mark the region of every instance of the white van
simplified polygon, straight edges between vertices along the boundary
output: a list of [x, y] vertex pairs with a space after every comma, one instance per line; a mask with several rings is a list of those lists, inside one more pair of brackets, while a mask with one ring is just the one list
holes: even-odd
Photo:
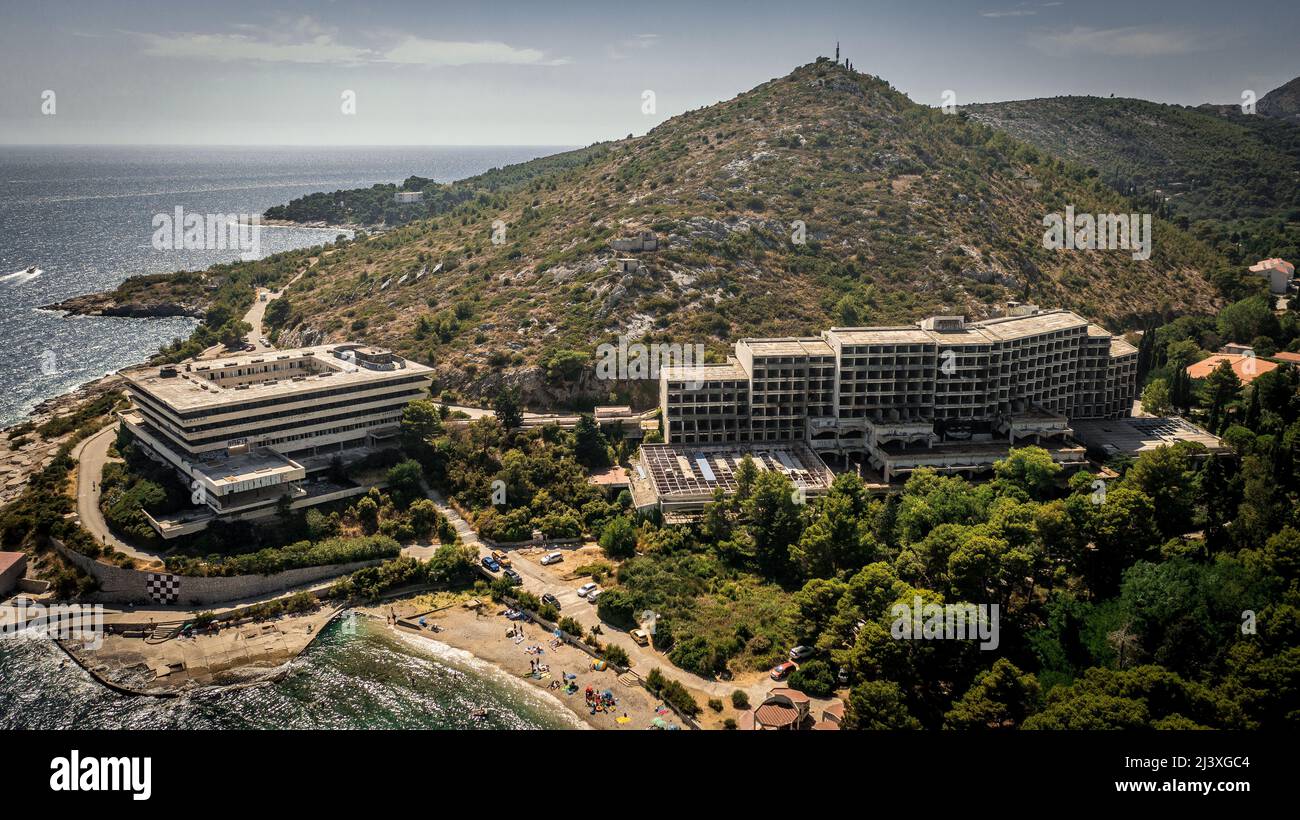
[[548, 554], [542, 558], [540, 563], [543, 565], [549, 565], [561, 562], [563, 561], [563, 552], [555, 551]]

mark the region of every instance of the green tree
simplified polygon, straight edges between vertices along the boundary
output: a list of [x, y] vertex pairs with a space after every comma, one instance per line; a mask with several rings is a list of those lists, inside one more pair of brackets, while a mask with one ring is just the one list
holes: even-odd
[[416, 460], [407, 459], [390, 468], [386, 476], [387, 486], [389, 493], [397, 507], [404, 509], [417, 499], [423, 497], [425, 492], [422, 467]]
[[1062, 469], [1061, 465], [1055, 462], [1048, 451], [1040, 447], [1032, 446], [1012, 448], [1006, 459], [994, 463], [995, 474], [999, 482], [1023, 489], [1032, 499], [1041, 499], [1050, 491]]
[[864, 485], [856, 474], [844, 473], [836, 477], [826, 496], [820, 501], [814, 520], [803, 532], [791, 550], [792, 557], [806, 577], [827, 577], [842, 569], [855, 569], [867, 563], [873, 558], [876, 549], [874, 537], [866, 513], [868, 501]]
[[1180, 442], [1171, 446], [1162, 446], [1142, 453], [1126, 473], [1123, 484], [1140, 490], [1153, 501], [1156, 521], [1162, 535], [1168, 538], [1195, 529], [1197, 467], [1195, 458], [1203, 454], [1204, 448], [1191, 442]]
[[789, 577], [791, 569], [790, 549], [800, 535], [801, 527], [799, 507], [793, 497], [793, 484], [785, 475], [772, 471], [764, 471], [755, 479], [753, 493], [744, 506], [749, 523], [749, 531], [753, 540], [759, 571], [769, 578], [780, 579]]
[[587, 414], [581, 414], [574, 430], [575, 440], [575, 456], [580, 463], [591, 469], [600, 469], [610, 466], [607, 444], [605, 437], [591, 415]]
[[844, 725], [846, 729], [879, 730], [922, 729], [920, 722], [909, 713], [898, 685], [890, 681], [878, 680], [859, 683], [851, 689], [846, 709]]
[[637, 535], [633, 523], [628, 517], [620, 515], [610, 519], [601, 533], [598, 542], [608, 557], [613, 558], [629, 558], [635, 555], [637, 540]]
[[1221, 361], [1205, 379], [1205, 389], [1209, 407], [1209, 427], [1216, 432], [1222, 429], [1222, 425], [1227, 409], [1239, 397], [1242, 383], [1233, 370], [1229, 361], [1225, 359]]
[[1144, 389], [1141, 395], [1141, 400], [1143, 411], [1151, 415], [1162, 417], [1170, 415], [1173, 407], [1172, 395], [1169, 383], [1162, 379], [1157, 378], [1150, 381]]
[[512, 386], [500, 389], [491, 404], [496, 418], [507, 432], [522, 427], [523, 418], [521, 400], [517, 388]]
[[1194, 402], [1194, 394], [1192, 381], [1184, 366], [1176, 366], [1172, 371], [1171, 379], [1169, 385], [1169, 404], [1183, 414], [1189, 412]]
[[400, 427], [403, 447], [408, 454], [423, 461], [429, 450], [431, 442], [442, 434], [443, 427], [438, 405], [433, 401], [425, 399], [418, 399], [407, 404], [403, 411]]
[[944, 726], [950, 729], [999, 729], [1018, 728], [1037, 707], [1040, 696], [1040, 685], [1033, 674], [1024, 673], [1007, 659], [999, 658], [991, 669], [977, 676], [973, 684], [945, 715]]
[[789, 687], [805, 693], [813, 697], [823, 698], [830, 697], [835, 689], [835, 677], [830, 667], [826, 662], [819, 659], [811, 659], [800, 665], [790, 676], [788, 680]]

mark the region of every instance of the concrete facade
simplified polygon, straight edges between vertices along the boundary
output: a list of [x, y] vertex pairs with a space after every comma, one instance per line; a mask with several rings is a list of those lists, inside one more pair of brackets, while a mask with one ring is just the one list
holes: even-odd
[[1083, 449], [1070, 440], [1072, 418], [1121, 418], [1129, 415], [1136, 392], [1137, 349], [1072, 312], [1011, 303], [1005, 316], [973, 323], [960, 316], [935, 316], [905, 327], [830, 328], [819, 337], [739, 340], [729, 363], [664, 368], [661, 372], [660, 405], [665, 423], [665, 442], [674, 445], [777, 442], [807, 442], [816, 452], [838, 456], [863, 455], [888, 478], [925, 466], [955, 472], [980, 470], [1016, 443], [1044, 444], [1062, 463], [1082, 463]]
[[[246, 516], [271, 509], [286, 495], [296, 506], [326, 502], [337, 488], [323, 487], [316, 493], [304, 486], [310, 472], [328, 470], [330, 456], [354, 447], [377, 447], [396, 440], [403, 411], [410, 401], [427, 396], [432, 370], [382, 349], [349, 343], [233, 356], [228, 359], [123, 370], [133, 408], [119, 415], [125, 427], [158, 459], [173, 466], [194, 492], [196, 504], [207, 506], [214, 516]], [[159, 530], [166, 538], [184, 533]]]

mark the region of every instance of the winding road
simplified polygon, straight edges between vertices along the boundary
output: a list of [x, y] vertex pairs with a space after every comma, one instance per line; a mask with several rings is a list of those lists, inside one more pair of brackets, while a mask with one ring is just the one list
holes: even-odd
[[122, 460], [108, 455], [115, 440], [118, 424], [114, 423], [84, 440], [72, 451], [71, 456], [77, 463], [76, 509], [80, 523], [99, 543], [147, 563], [161, 565], [162, 561], [158, 554], [141, 550], [118, 539], [110, 530], [99, 507], [100, 491], [99, 484], [105, 464]]

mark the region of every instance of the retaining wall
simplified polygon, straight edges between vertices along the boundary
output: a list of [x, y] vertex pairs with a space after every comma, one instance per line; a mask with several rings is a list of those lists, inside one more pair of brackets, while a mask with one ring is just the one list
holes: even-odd
[[104, 564], [70, 549], [52, 537], [50, 543], [58, 553], [99, 581], [100, 589], [84, 597], [88, 602], [119, 603], [189, 607], [226, 603], [283, 591], [351, 573], [358, 569], [381, 563], [381, 559], [294, 569], [268, 575], [216, 576], [212, 577], [171, 575], [164, 572], [148, 572]]

